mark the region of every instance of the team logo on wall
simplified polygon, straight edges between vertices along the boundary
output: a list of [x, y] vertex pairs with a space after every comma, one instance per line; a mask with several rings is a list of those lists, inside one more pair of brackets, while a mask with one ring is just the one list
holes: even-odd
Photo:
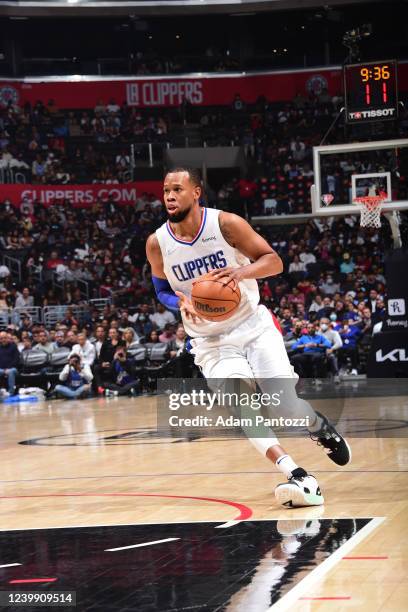
[[0, 87], [0, 105], [4, 106], [8, 106], [10, 102], [14, 105], [17, 105], [19, 101], [19, 92], [13, 86], [6, 86]]
[[318, 74], [309, 78], [306, 83], [306, 89], [309, 94], [320, 95], [324, 89], [328, 89], [328, 83], [327, 79], [323, 76]]

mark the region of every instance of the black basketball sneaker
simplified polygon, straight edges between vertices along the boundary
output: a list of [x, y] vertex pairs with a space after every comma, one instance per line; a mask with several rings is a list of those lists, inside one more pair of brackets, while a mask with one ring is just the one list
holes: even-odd
[[321, 429], [315, 432], [309, 432], [311, 439], [316, 442], [319, 446], [323, 446], [327, 451], [327, 456], [338, 465], [343, 466], [347, 464], [351, 461], [351, 450], [347, 442], [329, 421], [326, 417], [317, 411], [314, 412], [322, 419], [323, 423]]

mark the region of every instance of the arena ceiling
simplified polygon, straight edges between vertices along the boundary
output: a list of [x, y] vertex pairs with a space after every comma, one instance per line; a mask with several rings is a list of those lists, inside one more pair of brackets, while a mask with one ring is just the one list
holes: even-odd
[[[317, 0], [1, 0], [0, 5], [0, 15], [21, 18], [32, 16], [43, 17], [72, 17], [97, 15], [102, 16], [156, 16], [206, 14], [210, 13], [237, 14], [254, 13], [262, 11], [320, 8], [327, 11], [335, 7], [381, 2], [385, 0], [328, 0], [324, 2]], [[385, 4], [393, 2], [388, 0]]]

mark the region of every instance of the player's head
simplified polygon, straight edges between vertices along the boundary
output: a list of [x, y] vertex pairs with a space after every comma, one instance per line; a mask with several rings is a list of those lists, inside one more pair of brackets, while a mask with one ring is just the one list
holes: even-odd
[[198, 206], [201, 195], [201, 181], [199, 173], [196, 169], [184, 168], [175, 168], [166, 174], [163, 187], [164, 193], [164, 202], [169, 220], [174, 223], [178, 223], [184, 220], [193, 208], [194, 206]]

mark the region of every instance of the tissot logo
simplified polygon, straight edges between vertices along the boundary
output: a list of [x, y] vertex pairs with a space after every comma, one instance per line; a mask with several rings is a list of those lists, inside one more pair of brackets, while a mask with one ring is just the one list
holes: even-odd
[[408, 362], [408, 356], [405, 349], [401, 348], [397, 348], [385, 354], [384, 355], [382, 349], [376, 350], [376, 362], [383, 362], [388, 360], [394, 362]]
[[374, 118], [379, 117], [394, 117], [396, 109], [394, 108], [387, 108], [385, 109], [380, 109], [366, 110], [355, 112], [349, 112], [349, 119], [354, 120], [358, 120]]

